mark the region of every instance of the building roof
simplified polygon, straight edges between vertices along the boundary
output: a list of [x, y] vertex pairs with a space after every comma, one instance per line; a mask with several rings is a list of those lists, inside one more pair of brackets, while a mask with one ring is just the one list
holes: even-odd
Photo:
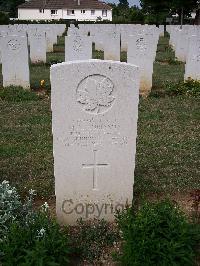
[[[22, 8], [27, 9], [25, 8], [36, 9], [62, 9], [66, 8], [71, 9], [105, 9], [109, 10], [113, 8], [112, 7], [103, 2], [96, 0], [79, 0], [81, 1], [75, 0], [30, 0], [18, 6], [18, 8]], [[77, 3], [79, 2], [80, 4]]]

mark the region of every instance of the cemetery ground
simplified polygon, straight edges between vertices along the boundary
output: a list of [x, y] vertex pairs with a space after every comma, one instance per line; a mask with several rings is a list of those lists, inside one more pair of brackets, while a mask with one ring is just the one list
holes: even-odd
[[[167, 197], [178, 202], [187, 214], [191, 212], [194, 201], [190, 194], [196, 190], [200, 190], [200, 134], [200, 114], [199, 110], [200, 98], [189, 95], [170, 96], [167, 92], [167, 86], [168, 82], [176, 83], [183, 81], [184, 69], [184, 64], [175, 60], [174, 53], [168, 43], [170, 39], [166, 36], [160, 38], [156, 60], [154, 64], [153, 85], [151, 96], [144, 98], [140, 98], [138, 128], [134, 193], [134, 197], [139, 203], [143, 197], [149, 200], [161, 199]], [[54, 45], [54, 53], [47, 53], [47, 64], [31, 65], [30, 69], [31, 81], [31, 92], [24, 91], [19, 88], [0, 89], [1, 123], [1, 160], [0, 175], [2, 180], [7, 180], [16, 187], [22, 196], [26, 196], [28, 189], [34, 189], [37, 193], [36, 206], [47, 199], [53, 214], [55, 210], [53, 163], [51, 125], [50, 92], [49, 70], [51, 64], [64, 61], [64, 38], [60, 37], [58, 45]], [[94, 51], [93, 58], [102, 58], [102, 52]], [[121, 53], [121, 61], [126, 61], [126, 53]], [[2, 77], [0, 77], [1, 84], [2, 88]]]

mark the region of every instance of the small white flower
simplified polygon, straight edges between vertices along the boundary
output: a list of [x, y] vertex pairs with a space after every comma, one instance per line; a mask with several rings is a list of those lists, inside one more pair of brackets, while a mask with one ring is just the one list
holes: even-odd
[[47, 202], [45, 202], [43, 206], [47, 209], [49, 208], [49, 206]]
[[29, 192], [30, 195], [35, 195], [36, 193], [36, 191], [32, 189], [30, 189]]
[[46, 202], [41, 206], [44, 211], [47, 211], [49, 208], [49, 206], [47, 202]]
[[8, 190], [7, 192], [10, 196], [11, 195], [13, 191], [12, 190]]
[[38, 237], [43, 237], [46, 231], [44, 228], [41, 228], [38, 232]]

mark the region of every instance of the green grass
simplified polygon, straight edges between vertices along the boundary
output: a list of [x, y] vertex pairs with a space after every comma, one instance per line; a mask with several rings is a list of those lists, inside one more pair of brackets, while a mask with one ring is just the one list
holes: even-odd
[[[199, 98], [182, 96], [176, 97], [166, 97], [161, 98], [149, 97], [145, 99], [140, 98], [139, 113], [138, 131], [135, 178], [135, 193], [146, 193], [144, 194], [160, 192], [164, 193], [181, 192], [187, 191], [196, 188], [200, 188], [200, 172], [199, 168], [200, 162], [200, 139], [199, 134], [200, 128], [199, 124], [200, 118], [199, 108], [200, 104]], [[25, 95], [20, 92], [7, 91], [0, 88], [0, 108], [1, 112], [0, 121], [1, 126], [0, 135], [0, 154], [1, 158], [0, 163], [0, 180], [8, 179], [12, 184], [16, 185], [22, 194], [31, 188], [36, 189], [39, 197], [54, 195], [53, 159], [52, 148], [51, 119], [50, 102], [48, 95], [44, 96], [36, 97], [29, 92]], [[153, 91], [159, 90], [164, 91], [164, 85], [167, 80], [176, 82], [183, 79], [184, 64], [170, 64], [174, 59], [173, 53], [170, 49], [170, 57], [164, 48], [168, 46], [168, 38], [165, 37], [160, 39], [156, 61], [154, 65], [154, 71], [153, 82], [154, 86]], [[40, 80], [45, 79], [47, 88], [50, 88], [49, 75], [50, 64], [45, 65], [31, 65], [30, 69], [31, 75], [31, 88], [36, 89], [40, 87]], [[47, 54], [48, 62], [64, 60], [64, 52], [57, 52]], [[93, 51], [94, 58], [102, 58], [104, 53]], [[64, 43], [61, 37], [60, 42], [56, 47], [61, 50]], [[126, 61], [126, 55], [125, 53], [120, 56]], [[166, 63], [168, 57], [172, 60]], [[0, 82], [2, 82], [1, 74], [0, 76]], [[20, 101], [15, 99], [24, 99]]]
[[199, 167], [200, 159], [200, 148], [199, 125], [200, 117], [199, 108], [200, 100], [190, 97], [177, 97], [153, 98], [141, 99], [139, 109], [138, 137], [137, 144], [136, 169], [135, 174], [135, 188], [137, 192], [156, 192], [169, 193], [178, 191], [181, 192], [198, 188], [200, 188], [200, 181], [199, 177], [200, 171]]
[[165, 89], [165, 84], [169, 82], [172, 82], [177, 83], [184, 80], [184, 69], [185, 67], [183, 62], [176, 62], [175, 59], [175, 54], [174, 52], [169, 45], [169, 37], [161, 37], [158, 44], [156, 59], [154, 63], [153, 84], [152, 92], [157, 91], [161, 91], [162, 93]]
[[104, 57], [104, 52], [103, 51], [99, 51], [95, 50], [95, 45], [93, 42], [92, 47], [92, 58], [95, 59], [103, 59]]
[[120, 61], [123, 62], [127, 62], [127, 52], [121, 52]]
[[7, 179], [17, 186], [21, 193], [23, 193], [31, 188], [35, 188], [40, 196], [52, 195], [54, 182], [53, 177], [52, 139], [51, 132], [51, 116], [49, 100], [47, 99], [42, 100], [21, 102], [17, 102], [4, 101], [0, 102], [0, 106], [3, 111], [0, 119], [2, 125], [0, 134], [1, 144], [0, 155], [1, 153], [1, 163], [0, 172], [1, 180]]
[[31, 89], [38, 89], [42, 86], [40, 86], [40, 82], [41, 80], [45, 80], [46, 88], [50, 88], [50, 67], [47, 65], [43, 64], [37, 65], [33, 65], [33, 63], [30, 67], [30, 77]]
[[174, 59], [175, 55], [175, 53], [169, 45], [169, 37], [161, 37], [159, 40], [159, 44], [157, 50], [156, 61], [162, 61], [160, 62], [166, 61], [170, 59]]

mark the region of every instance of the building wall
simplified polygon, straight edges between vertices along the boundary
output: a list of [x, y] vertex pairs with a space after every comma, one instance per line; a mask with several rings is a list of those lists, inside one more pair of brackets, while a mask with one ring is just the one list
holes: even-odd
[[51, 10], [45, 9], [44, 10], [41, 14], [39, 10], [40, 9], [26, 9], [22, 8], [24, 9], [18, 9], [18, 19], [23, 20], [45, 20], [54, 19], [58, 19], [62, 18], [62, 10], [58, 10], [57, 13], [57, 15], [51, 15]]
[[85, 21], [89, 20], [96, 21], [100, 16], [102, 19], [103, 20], [108, 20], [112, 21], [112, 12], [111, 10], [107, 10], [107, 17], [102, 16], [102, 10], [95, 10], [95, 14], [93, 15], [91, 14], [91, 10], [89, 10], [85, 9], [85, 14], [80, 12], [82, 11], [77, 9], [75, 10], [74, 11], [75, 15], [67, 15], [67, 9], [64, 9], [63, 12], [63, 18], [66, 19], [75, 19], [79, 21]]
[[80, 21], [95, 21], [100, 17], [104, 20], [108, 20], [112, 21], [112, 12], [111, 10], [107, 10], [107, 16], [102, 16], [102, 10], [95, 10], [95, 14], [93, 15], [91, 14], [91, 10], [86, 10], [85, 8], [85, 13], [81, 12], [81, 10], [76, 9], [74, 10], [74, 14], [70, 15], [67, 14], [67, 9], [59, 9], [57, 10], [57, 14], [53, 15], [51, 14], [51, 10], [49, 9], [45, 9], [40, 12], [39, 9], [20, 9], [19, 7], [18, 12], [18, 19], [23, 20], [42, 20], [61, 19], [69, 19], [73, 20], [74, 19]]

